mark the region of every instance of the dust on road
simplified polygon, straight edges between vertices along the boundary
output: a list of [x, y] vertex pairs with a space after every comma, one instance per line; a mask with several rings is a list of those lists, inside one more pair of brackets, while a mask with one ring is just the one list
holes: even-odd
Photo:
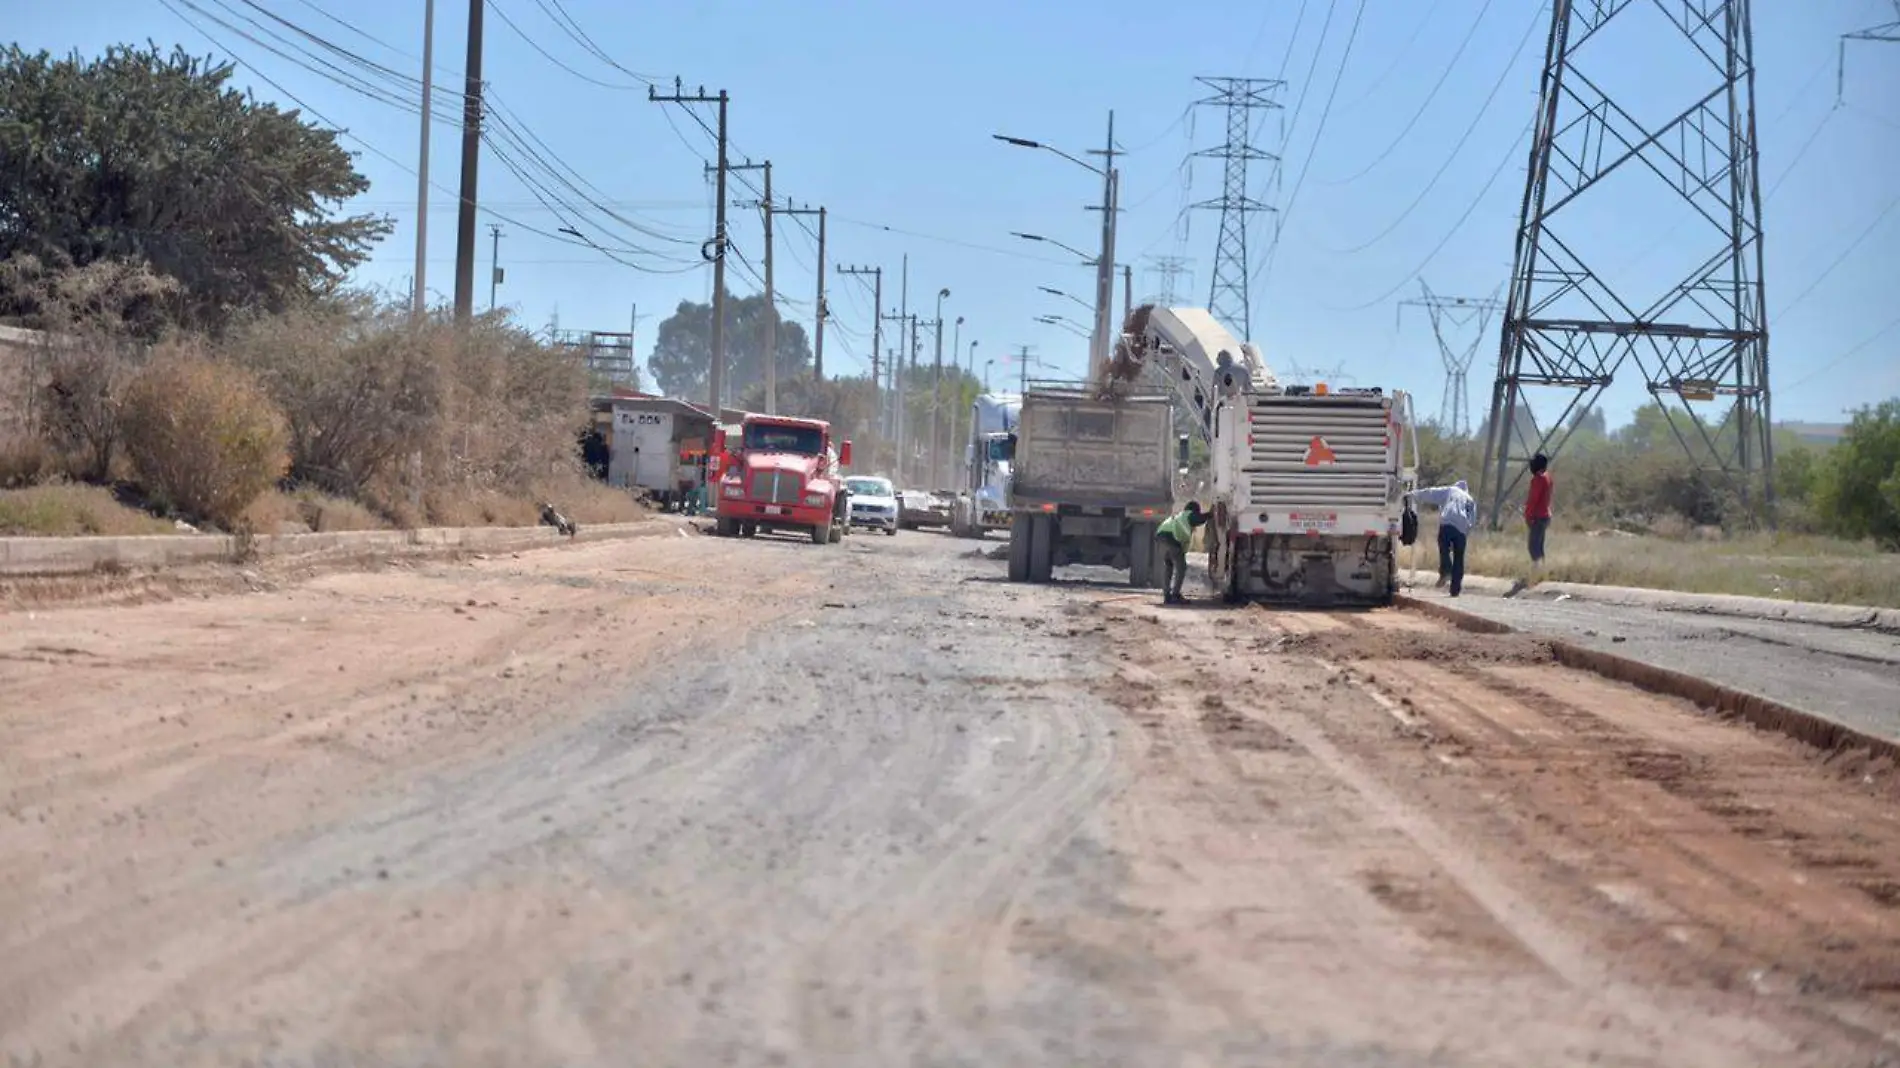
[[6, 615], [0, 661], [0, 1051], [28, 1063], [121, 1064], [1456, 1064], [1859, 1065], [1900, 1055], [1900, 833], [1890, 769], [1825, 767], [1798, 748], [1551, 664], [1534, 639], [1477, 639], [1407, 615], [1168, 611], [1112, 585], [1012, 586], [965, 541], [909, 533], [821, 548], [782, 540], [655, 539], [326, 577], [269, 593]]

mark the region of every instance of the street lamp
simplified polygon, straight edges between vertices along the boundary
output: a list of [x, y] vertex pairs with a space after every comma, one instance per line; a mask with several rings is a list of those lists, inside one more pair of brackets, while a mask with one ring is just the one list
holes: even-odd
[[1082, 251], [1057, 240], [1042, 235], [1011, 231], [1012, 236], [1028, 241], [1051, 244], [1078, 257], [1085, 266], [1094, 266], [1098, 265], [1099, 260]]
[[[1113, 131], [1114, 115], [1109, 111], [1106, 147], [1095, 154], [1104, 156], [1104, 165], [1098, 168], [1053, 146], [1032, 140], [995, 133], [993, 139], [1015, 146], [1049, 151], [1103, 178], [1101, 254], [1096, 258], [1097, 279], [1093, 335], [1091, 339], [1090, 366], [1091, 379], [1104, 373], [1110, 356], [1113, 296], [1113, 276], [1118, 205], [1119, 173], [1113, 164], [1116, 151]], [[1030, 235], [1019, 235], [1031, 240], [1048, 240]], [[1086, 261], [1087, 254], [1078, 254]]]
[[1039, 290], [1045, 293], [1067, 299], [1092, 312], [1093, 308], [1085, 302], [1063, 291], [1047, 286], [1038, 286]]
[[1092, 173], [1105, 177], [1105, 171], [1070, 154], [1056, 147], [1035, 141], [999, 134], [992, 134], [992, 138], [1015, 146], [1048, 151], [1082, 167]]
[[984, 365], [983, 382], [984, 393], [988, 393], [990, 388], [990, 370], [996, 361], [993, 357], [985, 361]]

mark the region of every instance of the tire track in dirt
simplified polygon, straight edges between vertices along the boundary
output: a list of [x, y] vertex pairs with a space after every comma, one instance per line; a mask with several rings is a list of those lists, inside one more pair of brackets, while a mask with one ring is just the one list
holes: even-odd
[[[1493, 786], [1482, 771], [1498, 760], [1516, 761], [1512, 775], [1557, 780], [1604, 762], [1609, 776], [1625, 773], [1616, 754], [1662, 750], [1589, 713], [1606, 695], [1597, 693], [1568, 717], [1526, 710], [1512, 678], [1560, 671], [1516, 666], [1538, 660], [1537, 643], [1486, 642], [1483, 648], [1464, 648], [1464, 638], [1408, 623], [1386, 634], [1380, 613], [1333, 618], [1252, 610], [1246, 627], [1201, 626], [1197, 613], [1183, 614], [1164, 634], [1155, 629], [1133, 631], [1165, 648], [1193, 650], [1189, 661], [1168, 668], [1169, 654], [1159, 654], [1169, 684], [1200, 689], [1216, 685], [1228, 704], [1261, 674], [1261, 655], [1288, 668], [1315, 654], [1337, 658], [1314, 664], [1314, 678], [1330, 669], [1351, 693], [1376, 696], [1385, 711], [1354, 712], [1311, 681], [1282, 683], [1270, 703], [1229, 709], [1214, 721], [1216, 742], [1239, 741], [1242, 753], [1254, 743], [1235, 718], [1260, 721], [1371, 806], [1378, 820], [1397, 827], [1504, 930], [1517, 950], [1531, 954], [1587, 1003], [1599, 1003], [1690, 1063], [1733, 1064], [1740, 1043], [1793, 1064], [1804, 1043], [1880, 1044], [1881, 1026], [1858, 1011], [1829, 1011], [1821, 1028], [1801, 1004], [1796, 1017], [1782, 1016], [1782, 1034], [1763, 1027], [1684, 1027], [1682, 998], [1656, 999], [1646, 968], [1630, 971], [1598, 925], [1582, 919], [1569, 900], [1546, 901], [1549, 871], [1524, 871], [1523, 857], [1497, 857], [1494, 841], [1472, 835], [1471, 795], [1446, 805], [1442, 788], [1417, 795], [1436, 767], [1484, 789]], [[1565, 814], [1546, 797], [1532, 796], [1515, 836], [1539, 850], [1545, 869], [1577, 861], [1577, 846], [1549, 848], [1549, 822]], [[1376, 867], [1367, 873], [1367, 889], [1384, 904], [1426, 920], [1446, 906], [1425, 898], [1401, 868], [1395, 879]], [[1177, 700], [1165, 735], [1173, 751], [1191, 751], [1188, 708]], [[1709, 926], [1724, 939], [1752, 928], [1756, 915], [1729, 914]], [[1644, 855], [1629, 865], [1630, 886], [1641, 887], [1658, 861]], [[1652, 815], [1658, 837], [1683, 832], [1668, 823], [1679, 811]], [[1595, 801], [1568, 796], [1572, 816], [1582, 818]], [[1513, 808], [1526, 799], [1508, 794], [1478, 803]], [[1197, 762], [1235, 768], [1237, 752]], [[1444, 664], [1476, 659], [1484, 666], [1447, 671]], [[1760, 843], [1739, 838], [1739, 858]], [[1551, 768], [1573, 751], [1575, 767]], [[1874, 944], [1865, 959], [1876, 959], [1885, 950]], [[1786, 915], [1765, 917], [1786, 927]], [[1482, 933], [1467, 943], [1483, 947]]]

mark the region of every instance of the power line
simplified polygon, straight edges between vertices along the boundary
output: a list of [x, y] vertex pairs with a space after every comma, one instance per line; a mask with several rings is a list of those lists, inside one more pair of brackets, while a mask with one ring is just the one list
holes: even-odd
[[1900, 328], [1900, 317], [1896, 317], [1872, 334], [1830, 361], [1792, 384], [1782, 387], [1783, 390], [1796, 390], [1826, 375], [1837, 367], [1870, 347], [1889, 334]]
[[1350, 184], [1365, 176], [1390, 157], [1416, 126], [1458, 65], [1495, 0], [1485, 0], [1457, 48], [1433, 85], [1405, 125], [1383, 150], [1362, 168], [1346, 178], [1320, 181], [1321, 187], [1336, 187]]
[[1484, 117], [1506, 83], [1539, 25], [1545, 17], [1540, 10], [1521, 38], [1511, 58], [1496, 80], [1474, 117], [1443, 162], [1409, 205], [1385, 228], [1371, 238], [1359, 244], [1342, 249], [1321, 246], [1324, 251], [1339, 255], [1348, 255], [1366, 250], [1392, 234], [1420, 207], [1449, 169], [1462, 155], [1465, 146], [1481, 124]]
[[[1320, 117], [1318, 129], [1280, 218], [1282, 233], [1286, 222], [1291, 216], [1297, 204], [1297, 200], [1313, 161], [1317, 156], [1341, 81], [1348, 66], [1355, 41], [1362, 23], [1366, 0], [1359, 0], [1347, 41]], [[1270, 282], [1270, 270], [1278, 244], [1277, 240], [1269, 244], [1266, 261], [1263, 265], [1267, 278]]]
[[571, 66], [552, 54], [519, 26], [500, 5], [491, 0], [485, 0], [489, 9], [495, 12], [516, 35], [549, 62], [578, 79], [600, 87], [616, 90], [632, 90], [646, 87], [643, 85], [632, 85], [609, 82], [585, 74]]

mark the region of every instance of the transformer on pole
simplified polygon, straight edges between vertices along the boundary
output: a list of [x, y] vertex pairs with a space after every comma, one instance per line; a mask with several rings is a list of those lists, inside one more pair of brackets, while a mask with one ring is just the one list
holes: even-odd
[[[1678, 442], [1713, 489], [1727, 489], [1751, 514], [1772, 515], [1769, 371], [1750, 0], [1689, 0], [1666, 4], [1638, 4], [1625, 0], [1555, 0], [1487, 430], [1480, 500], [1494, 529], [1525, 476], [1525, 461], [1538, 450], [1555, 457], [1576, 423], [1571, 417], [1594, 406], [1618, 375], [1637, 374], [1664, 412]], [[1702, 224], [1677, 245], [1678, 262], [1663, 272], [1626, 268], [1627, 249], [1601, 226], [1605, 217], [1639, 218], [1656, 229], [1683, 217]], [[1645, 124], [1608, 91], [1630, 62], [1618, 39], [1669, 53], [1651, 62], [1642, 82], [1680, 86], [1668, 116]]]

